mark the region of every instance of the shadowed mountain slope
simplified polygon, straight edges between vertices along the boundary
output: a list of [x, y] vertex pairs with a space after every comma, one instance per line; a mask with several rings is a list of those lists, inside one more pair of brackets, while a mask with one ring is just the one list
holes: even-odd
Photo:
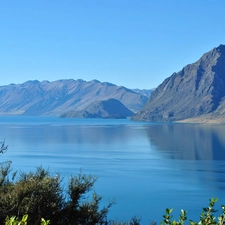
[[124, 118], [129, 117], [134, 115], [134, 113], [127, 108], [119, 101], [115, 99], [108, 99], [110, 100], [101, 101], [97, 101], [84, 108], [83, 110], [79, 111], [73, 111], [67, 112], [61, 115], [61, 117], [67, 117], [86, 118]]
[[147, 97], [133, 91], [122, 86], [117, 86], [113, 84], [105, 82], [101, 82], [94, 80], [87, 82], [83, 80], [75, 80], [71, 79], [69, 80], [58, 80], [53, 82], [45, 81], [41, 82], [37, 81], [28, 81], [22, 84], [12, 84], [4, 86], [0, 86], [0, 115], [52, 115], [57, 116], [65, 112], [72, 110], [81, 110], [96, 101], [105, 100], [112, 98], [116, 99], [119, 101], [132, 111], [136, 112], [145, 105], [148, 99]]
[[207, 114], [208, 120], [219, 116], [225, 118], [225, 45], [221, 45], [206, 53], [196, 62], [186, 66], [179, 72], [173, 74], [168, 78], [153, 91], [147, 103], [133, 118], [134, 120], [153, 121], [177, 121], [187, 119], [191, 122], [192, 118], [197, 118], [194, 122], [201, 121]]

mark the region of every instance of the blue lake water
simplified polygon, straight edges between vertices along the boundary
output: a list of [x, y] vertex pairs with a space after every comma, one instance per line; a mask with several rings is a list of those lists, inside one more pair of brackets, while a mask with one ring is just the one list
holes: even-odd
[[54, 173], [59, 173], [66, 178], [79, 173], [81, 168], [83, 173], [99, 177], [94, 187], [96, 192], [103, 197], [102, 204], [105, 205], [109, 199], [115, 199], [116, 204], [112, 206], [109, 215], [109, 219], [127, 220], [136, 215], [142, 218], [141, 224], [148, 224], [152, 221], [160, 222], [166, 208], [174, 208], [174, 217], [178, 216], [181, 208], [188, 210], [188, 218], [197, 220], [203, 207], [207, 207], [210, 197], [220, 197], [216, 208], [220, 209], [220, 205], [225, 203], [225, 125], [208, 125], [161, 123], [143, 123], [126, 120], [80, 119], [62, 119], [54, 117], [0, 117], [0, 141], [5, 139], [10, 149], [0, 157], [0, 161], [3, 162], [8, 160], [12, 161], [12, 170], [30, 171], [41, 165]]

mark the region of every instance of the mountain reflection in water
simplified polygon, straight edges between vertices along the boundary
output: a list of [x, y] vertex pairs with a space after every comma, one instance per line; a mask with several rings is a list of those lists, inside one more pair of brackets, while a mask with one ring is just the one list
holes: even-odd
[[225, 160], [225, 126], [221, 125], [217, 125], [189, 124], [178, 124], [160, 123], [149, 126], [146, 127], [146, 132], [150, 141], [152, 145], [154, 145], [158, 152], [162, 153], [163, 157], [171, 159], [192, 160]]

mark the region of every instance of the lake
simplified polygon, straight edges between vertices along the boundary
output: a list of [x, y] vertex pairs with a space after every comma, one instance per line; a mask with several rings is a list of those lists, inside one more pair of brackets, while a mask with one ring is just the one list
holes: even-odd
[[96, 175], [98, 179], [94, 187], [97, 193], [103, 197], [102, 204], [106, 205], [109, 199], [115, 199], [116, 204], [112, 206], [109, 215], [109, 219], [127, 220], [136, 215], [142, 218], [141, 224], [148, 224], [152, 221], [157, 221], [157, 225], [161, 220], [166, 208], [174, 208], [174, 217], [177, 218], [181, 209], [187, 210], [189, 219], [197, 220], [202, 209], [208, 205], [210, 197], [220, 197], [216, 208], [220, 210], [220, 205], [225, 203], [225, 125], [164, 123], [150, 123], [134, 122], [127, 119], [118, 120], [90, 119], [70, 119], [51, 117], [41, 117], [1, 116], [0, 121], [0, 140], [5, 140], [9, 147], [8, 151], [0, 157], [0, 161], [3, 162], [8, 160], [12, 161], [12, 169], [27, 172], [41, 165], [53, 173], [59, 173], [66, 178], [79, 173], [82, 168], [82, 173]]

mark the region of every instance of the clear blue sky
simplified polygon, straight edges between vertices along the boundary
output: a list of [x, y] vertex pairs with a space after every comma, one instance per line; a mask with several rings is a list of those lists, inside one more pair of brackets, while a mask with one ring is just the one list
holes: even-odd
[[88, 81], [94, 79], [105, 81], [131, 88], [149, 89], [157, 86], [174, 72], [180, 71], [184, 65], [194, 62], [200, 58], [202, 54], [221, 44], [225, 44], [225, 0], [219, 0], [8, 0], [0, 0], [0, 85], [5, 85], [11, 83], [22, 83], [28, 80], [47, 80], [51, 81], [61, 79], [83, 79]]

